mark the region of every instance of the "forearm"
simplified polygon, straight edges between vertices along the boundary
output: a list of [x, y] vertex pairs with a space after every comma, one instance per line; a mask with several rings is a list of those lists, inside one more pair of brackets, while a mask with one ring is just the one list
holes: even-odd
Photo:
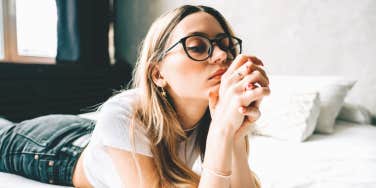
[[[226, 172], [230, 172], [232, 168], [231, 165], [232, 165], [231, 161], [233, 145], [233, 136], [232, 132], [228, 130], [218, 129], [214, 129], [215, 127], [211, 124], [208, 135], [207, 139], [205, 155], [203, 165], [210, 170]], [[204, 169], [202, 170], [201, 179], [199, 185], [200, 188], [208, 187], [225, 188], [230, 188], [230, 178], [221, 177], [209, 172], [209, 170]]]
[[256, 188], [256, 182], [255, 178], [252, 174], [249, 165], [248, 160], [248, 156], [246, 151], [246, 147], [245, 140], [244, 138], [236, 142], [234, 142], [232, 154], [232, 168], [231, 187], [234, 188], [246, 187], [249, 188]]

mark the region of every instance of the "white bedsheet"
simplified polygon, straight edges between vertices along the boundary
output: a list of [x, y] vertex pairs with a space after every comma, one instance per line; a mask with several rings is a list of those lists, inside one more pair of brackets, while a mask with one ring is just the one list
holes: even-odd
[[250, 140], [250, 150], [251, 154], [249, 160], [250, 165], [259, 177], [264, 188], [351, 188], [376, 188], [376, 126], [368, 125], [361, 125], [337, 120], [334, 133], [329, 135], [319, 134], [312, 135], [306, 142], [300, 143], [284, 141], [262, 136], [253, 136]]
[[43, 183], [22, 177], [22, 176], [15, 175], [7, 173], [0, 172], [0, 188], [69, 188], [66, 186], [60, 186]]
[[[361, 125], [338, 121], [336, 124], [334, 133], [329, 135], [316, 134], [310, 137], [307, 142], [298, 143], [283, 141], [261, 136], [254, 136], [250, 138], [250, 149], [251, 153], [249, 161], [251, 168], [254, 170], [261, 180], [263, 188], [358, 188], [376, 188], [376, 126], [368, 125]], [[0, 188], [12, 188], [16, 187], [29, 188], [64, 188], [64, 186], [57, 186], [46, 184], [31, 180], [15, 175], [0, 172]], [[196, 171], [200, 171], [195, 163]]]

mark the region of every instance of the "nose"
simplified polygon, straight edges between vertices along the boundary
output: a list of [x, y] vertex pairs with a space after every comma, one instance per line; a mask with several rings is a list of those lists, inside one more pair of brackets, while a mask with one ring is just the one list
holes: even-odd
[[209, 63], [217, 64], [218, 63], [226, 63], [227, 55], [228, 54], [217, 46], [219, 45], [214, 45], [213, 47], [213, 51], [210, 58], [209, 59]]

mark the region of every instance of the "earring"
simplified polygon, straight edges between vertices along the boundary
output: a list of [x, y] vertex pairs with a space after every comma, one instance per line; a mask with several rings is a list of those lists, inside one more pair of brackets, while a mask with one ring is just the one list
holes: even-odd
[[164, 97], [167, 97], [167, 94], [163, 87], [161, 87], [162, 93], [161, 91], [161, 95]]

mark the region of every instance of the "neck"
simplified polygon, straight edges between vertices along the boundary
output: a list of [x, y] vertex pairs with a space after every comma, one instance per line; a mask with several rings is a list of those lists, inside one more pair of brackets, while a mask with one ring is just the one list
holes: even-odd
[[208, 105], [208, 101], [206, 100], [201, 99], [183, 98], [176, 97], [172, 100], [174, 101], [174, 105], [176, 110], [183, 129], [186, 130], [192, 129], [201, 120], [205, 113], [207, 109]]

